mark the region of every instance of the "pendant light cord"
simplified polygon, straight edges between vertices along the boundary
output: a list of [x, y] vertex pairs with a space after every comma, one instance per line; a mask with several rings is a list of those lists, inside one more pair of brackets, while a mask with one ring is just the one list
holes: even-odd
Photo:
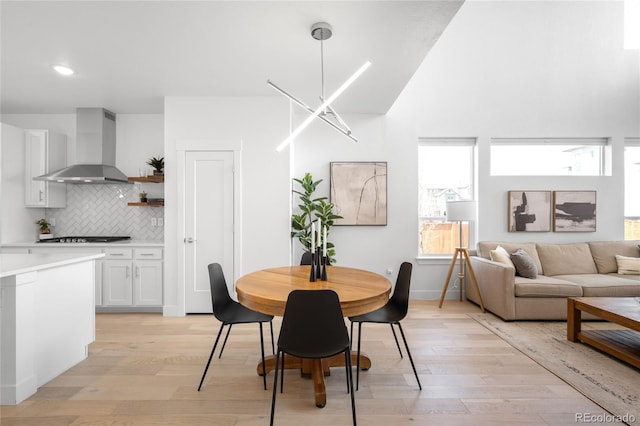
[[[323, 43], [323, 38], [325, 37], [321, 37], [320, 41], [321, 59], [321, 90], [322, 102], [326, 101], [325, 100], [325, 95], [324, 74], [324, 64]], [[320, 114], [325, 115], [326, 113], [326, 109]]]

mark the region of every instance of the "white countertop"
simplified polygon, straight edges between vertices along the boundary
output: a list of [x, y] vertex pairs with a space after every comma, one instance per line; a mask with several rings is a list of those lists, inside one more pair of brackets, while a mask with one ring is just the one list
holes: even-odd
[[75, 263], [98, 259], [105, 256], [101, 253], [99, 254], [0, 254], [0, 278], [17, 275], [40, 270], [52, 268]]

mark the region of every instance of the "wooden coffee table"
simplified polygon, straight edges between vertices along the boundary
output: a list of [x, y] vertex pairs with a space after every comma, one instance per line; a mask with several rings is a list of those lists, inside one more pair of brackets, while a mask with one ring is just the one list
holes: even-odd
[[[581, 341], [609, 354], [640, 369], [640, 303], [633, 297], [583, 297], [573, 298], [569, 297], [568, 301], [567, 324], [567, 340], [574, 342]], [[593, 330], [585, 331], [581, 330], [581, 315], [583, 311], [603, 319], [620, 325], [628, 329], [606, 330]]]

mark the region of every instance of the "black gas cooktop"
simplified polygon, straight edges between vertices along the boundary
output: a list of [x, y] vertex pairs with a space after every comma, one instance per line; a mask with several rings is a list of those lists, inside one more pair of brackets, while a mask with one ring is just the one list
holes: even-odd
[[106, 243], [127, 240], [131, 239], [129, 236], [66, 236], [64, 237], [59, 237], [41, 240], [38, 240], [38, 243]]

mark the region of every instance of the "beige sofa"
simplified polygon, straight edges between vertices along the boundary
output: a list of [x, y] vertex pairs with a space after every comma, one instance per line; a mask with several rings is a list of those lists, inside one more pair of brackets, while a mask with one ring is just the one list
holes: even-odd
[[[505, 320], [566, 320], [567, 312], [567, 297], [611, 296], [628, 297], [640, 297], [640, 275], [618, 274], [617, 255], [640, 258], [639, 241], [603, 241], [567, 244], [549, 244], [494, 242], [485, 241], [478, 244], [477, 252], [470, 257], [485, 308]], [[536, 266], [539, 274], [535, 279], [525, 278], [517, 275], [514, 266], [491, 260], [490, 250], [495, 250], [498, 245], [502, 246], [509, 254], [521, 247], [527, 252]], [[480, 300], [474, 287], [466, 278], [466, 298], [479, 305]]]

